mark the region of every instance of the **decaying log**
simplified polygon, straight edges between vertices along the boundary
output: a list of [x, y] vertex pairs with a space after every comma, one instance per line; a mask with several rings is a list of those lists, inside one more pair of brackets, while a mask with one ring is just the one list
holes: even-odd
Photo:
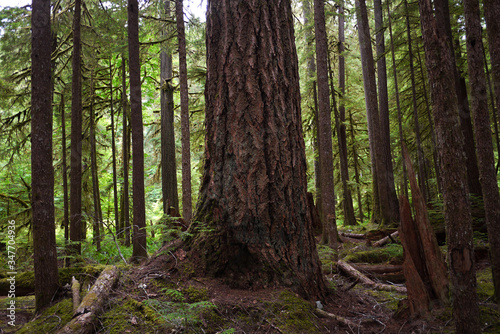
[[349, 264], [341, 260], [337, 262], [338, 267], [342, 270], [347, 274], [359, 280], [359, 282], [366, 286], [371, 287], [378, 290], [385, 291], [394, 291], [406, 294], [407, 292], [406, 288], [398, 286], [386, 284], [376, 283], [372, 280]]
[[98, 314], [102, 309], [106, 300], [107, 300], [112, 288], [118, 279], [120, 274], [120, 272], [116, 266], [107, 266], [102, 272], [75, 312], [71, 321], [64, 326], [57, 334], [86, 334], [94, 332], [94, 324]]
[[393, 241], [394, 243], [394, 238], [397, 237], [399, 232], [397, 231], [389, 235], [372, 244], [373, 247], [380, 247], [386, 244], [390, 241]]
[[355, 264], [350, 264], [357, 270], [363, 272], [378, 274], [395, 273], [400, 272], [403, 270], [402, 265], [394, 265], [382, 264], [376, 265], [357, 263]]
[[365, 239], [367, 235], [363, 234], [349, 233], [345, 232], [341, 232], [340, 235], [344, 237], [352, 238], [357, 239]]
[[77, 313], [76, 312], [80, 304], [80, 283], [77, 281], [73, 275], [72, 280], [72, 286], [71, 286], [73, 301], [73, 313]]

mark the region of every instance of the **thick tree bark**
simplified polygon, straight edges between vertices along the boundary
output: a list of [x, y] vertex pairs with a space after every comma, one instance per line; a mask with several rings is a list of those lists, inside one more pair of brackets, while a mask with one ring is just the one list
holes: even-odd
[[328, 58], [327, 39], [325, 21], [324, 4], [323, 0], [314, 0], [314, 12], [315, 32], [318, 94], [318, 134], [319, 158], [321, 181], [321, 191], [323, 230], [322, 242], [333, 248], [337, 248], [338, 231], [337, 233], [335, 210], [335, 195], [333, 175], [333, 160], [332, 141], [331, 114], [328, 81]]
[[365, 100], [368, 124], [369, 129], [370, 149], [375, 164], [372, 168], [374, 177], [373, 181], [376, 185], [377, 193], [373, 196], [378, 195], [378, 207], [374, 207], [374, 213], [376, 216], [376, 210], [380, 212], [381, 225], [385, 225], [389, 226], [395, 221], [391, 214], [388, 193], [387, 195], [388, 174], [384, 158], [384, 151], [382, 147], [379, 112], [378, 107], [374, 60], [369, 29], [367, 9], [365, 0], [356, 0], [356, 13], [358, 25], [358, 35], [359, 39], [362, 64], [363, 79], [365, 94]]
[[474, 120], [474, 130], [476, 142], [476, 149], [485, 210], [493, 278], [495, 289], [495, 299], [499, 300], [500, 294], [500, 196], [495, 168], [494, 154], [488, 104], [488, 98], [484, 68], [480, 10], [478, 0], [464, 0], [466, 35], [467, 54], [469, 77], [469, 82], [472, 102], [471, 107]]
[[[162, 179], [163, 211], [165, 215], [172, 206], [178, 213], [179, 209], [177, 183], [176, 158], [174, 124], [174, 102], [173, 97], [174, 89], [172, 85], [172, 55], [167, 42], [163, 42], [160, 56], [161, 68], [161, 93], [160, 97], [161, 115], [161, 157]], [[165, 0], [165, 15], [168, 19], [171, 13], [170, 6], [170, 0]], [[166, 37], [168, 33], [167, 27], [164, 27], [163, 35]]]
[[72, 243], [71, 248], [77, 254], [81, 254], [81, 245], [82, 199], [82, 110], [81, 87], [81, 38], [80, 33], [81, 29], [80, 25], [81, 17], [81, 0], [75, 0], [75, 5], [73, 23], [73, 43], [72, 66], [72, 95], [71, 138], [71, 151], [70, 174], [70, 238]]
[[190, 255], [193, 261], [198, 261], [206, 274], [223, 277], [233, 286], [244, 287], [287, 286], [309, 299], [320, 298], [327, 293], [317, 255], [307, 203], [305, 147], [302, 135], [297, 55], [295, 47], [291, 6], [290, 1], [272, 2], [250, 1], [240, 2], [226, 1], [209, 1], [207, 16], [207, 80], [205, 92], [206, 102], [206, 145], [205, 166], [196, 214], [189, 231], [195, 235], [188, 242], [191, 248]]
[[190, 224], [192, 217], [191, 177], [190, 144], [189, 111], [189, 102], [187, 77], [186, 46], [183, 9], [182, 0], [176, 0], [176, 18], [178, 38], [179, 48], [179, 72], [180, 84], [181, 106], [181, 127], [182, 159], [182, 188], [183, 218], [186, 223]]
[[[32, 63], [31, 82], [31, 149], [32, 197], [31, 195], [35, 283], [35, 307], [38, 312], [50, 303], [58, 288], [58, 274], [54, 216], [54, 174], [52, 160], [52, 128], [51, 53], [50, 0], [33, 0], [32, 7], [32, 44], [31, 59]], [[16, 271], [12, 266], [9, 271]]]
[[131, 106], [131, 126], [132, 132], [133, 186], [133, 252], [132, 257], [134, 261], [139, 261], [147, 257], [145, 210], [144, 169], [144, 156], [143, 133], [140, 70], [139, 28], [138, 23], [139, 14], [138, 0], [128, 0], [128, 33], [129, 55], [130, 92]]
[[463, 136], [460, 130], [457, 99], [455, 94], [449, 94], [455, 90], [454, 83], [452, 54], [448, 45], [443, 22], [438, 22], [434, 16], [430, 0], [419, 0], [420, 15], [426, 62], [431, 90], [431, 95], [439, 156], [443, 186], [443, 195], [445, 218], [447, 226], [447, 235], [449, 266], [453, 300], [453, 312], [457, 333], [480, 333], [478, 301], [476, 291], [476, 282], [473, 253], [473, 240], [466, 170], [462, 167], [464, 159]]
[[349, 178], [348, 158], [347, 143], [345, 107], [344, 99], [345, 95], [346, 80], [345, 79], [345, 58], [343, 54], [344, 50], [345, 34], [344, 1], [341, 1], [339, 8], [339, 87], [341, 95], [339, 101], [339, 121], [337, 126], [340, 158], [341, 175], [343, 190], [343, 198], [344, 220], [344, 225], [356, 225], [356, 221], [355, 217], [351, 190], [349, 186], [350, 176]]
[[375, 25], [376, 37], [377, 71], [378, 87], [380, 132], [381, 136], [380, 141], [384, 166], [383, 172], [386, 173], [386, 181], [382, 186], [382, 192], [387, 198], [388, 208], [388, 212], [382, 215], [389, 217], [388, 225], [398, 226], [399, 220], [399, 205], [394, 183], [394, 175], [392, 162], [389, 117], [389, 101], [387, 83], [387, 70], [385, 54], [386, 52], [385, 48], [383, 18], [383, 13], [381, 0], [374, 0]]

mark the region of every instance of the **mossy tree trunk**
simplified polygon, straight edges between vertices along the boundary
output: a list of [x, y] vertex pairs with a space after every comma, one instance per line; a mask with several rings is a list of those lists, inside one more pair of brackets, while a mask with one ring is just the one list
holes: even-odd
[[240, 288], [285, 285], [308, 299], [323, 297], [327, 292], [321, 271], [307, 205], [305, 146], [301, 126], [300, 93], [298, 79], [298, 64], [294, 38], [292, 13], [290, 1], [272, 2], [247, 1], [247, 2], [226, 1], [209, 1], [207, 23], [206, 143], [206, 160], [197, 209], [190, 231], [194, 235], [188, 243], [192, 261], [199, 261], [206, 275], [226, 278], [227, 283]]

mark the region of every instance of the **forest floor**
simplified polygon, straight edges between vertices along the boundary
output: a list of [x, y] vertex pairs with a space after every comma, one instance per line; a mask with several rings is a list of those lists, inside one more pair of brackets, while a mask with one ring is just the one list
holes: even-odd
[[[349, 263], [366, 263], [397, 266], [403, 261], [402, 247], [396, 243], [377, 248], [370, 246], [370, 241], [343, 236], [342, 250], [337, 254], [326, 246], [317, 246], [331, 294], [327, 299], [320, 301], [325, 312], [317, 312], [317, 301], [306, 301], [287, 289], [265, 289], [252, 291], [233, 289], [224, 284], [221, 279], [195, 277], [196, 268], [187, 260], [182, 249], [163, 248], [142, 265], [121, 267], [122, 274], [118, 283], [107, 300], [105, 311], [98, 316], [95, 333], [329, 333], [454, 333], [450, 307], [435, 307], [429, 315], [411, 319], [405, 293], [380, 291], [364, 286], [351, 277], [345, 275], [337, 268], [335, 259], [340, 258]], [[18, 297], [15, 328], [7, 325], [6, 306], [0, 310], [0, 333], [55, 333], [73, 317], [70, 289], [66, 297], [33, 319], [34, 296]], [[476, 260], [482, 326], [484, 333], [500, 333], [500, 315], [498, 305], [489, 302], [493, 293], [490, 268], [487, 257], [481, 256]], [[400, 272], [387, 275], [369, 276], [377, 282], [403, 286]], [[90, 281], [82, 284], [85, 291], [90, 285]], [[369, 239], [378, 238], [373, 233]], [[6, 297], [0, 297], [2, 305]], [[335, 319], [327, 314], [343, 318]]]

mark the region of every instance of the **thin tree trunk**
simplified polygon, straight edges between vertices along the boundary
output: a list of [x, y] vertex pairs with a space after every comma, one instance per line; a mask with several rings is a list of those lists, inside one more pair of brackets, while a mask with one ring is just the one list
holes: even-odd
[[412, 92], [413, 114], [414, 120], [414, 128], [416, 139], [417, 148], [418, 168], [418, 176], [419, 186], [422, 192], [425, 201], [428, 202], [428, 190], [425, 183], [426, 177], [424, 164], [425, 164], [421, 140], [420, 127], [418, 115], [418, 111], [416, 87], [414, 66], [414, 62], [412, 46], [412, 40], [409, 19], [409, 15], [408, 4], [407, 0], [404, 0], [405, 9], [406, 13], [406, 26], [409, 57], [410, 71], [411, 82]]
[[[161, 157], [162, 179], [163, 211], [165, 215], [172, 206], [177, 213], [179, 210], [176, 165], [175, 137], [174, 132], [174, 102], [173, 97], [174, 89], [172, 85], [172, 55], [167, 43], [163, 42], [160, 56], [161, 68], [161, 93], [160, 97], [161, 115]], [[170, 0], [165, 0], [165, 16], [169, 19], [171, 15], [170, 4]], [[164, 27], [163, 36], [167, 36], [169, 29]]]
[[114, 117], [113, 80], [113, 73], [112, 58], [110, 58], [109, 74], [110, 74], [109, 80], [110, 90], [110, 110], [111, 124], [112, 146], [112, 161], [113, 183], [113, 193], [114, 209], [114, 213], [115, 227], [116, 233], [118, 236], [120, 223], [119, 222], [119, 210], [118, 201], [117, 178], [117, 174], [116, 151], [116, 139], [115, 128]]
[[182, 188], [183, 192], [182, 196], [183, 210], [183, 217], [185, 222], [189, 225], [192, 219], [191, 177], [190, 144], [189, 111], [189, 102], [187, 76], [186, 51], [186, 46], [184, 22], [184, 17], [182, 0], [176, 0], [176, 19], [178, 36], [179, 50], [179, 72], [180, 84], [181, 106], [181, 132], [182, 154]]
[[64, 232], [64, 237], [66, 243], [69, 239], [69, 198], [68, 193], [67, 170], [67, 155], [66, 132], [66, 122], [65, 107], [64, 90], [61, 95], [60, 107], [61, 117], [62, 139], [62, 167], [63, 189], [63, 210], [64, 214], [63, 218]]
[[129, 247], [131, 242], [130, 237], [129, 197], [129, 151], [130, 145], [129, 126], [127, 125], [128, 115], [127, 97], [126, 86], [126, 71], [125, 58], [122, 56], [122, 106], [123, 132], [122, 136], [123, 146], [122, 150], [123, 160], [123, 206], [122, 213], [123, 211], [122, 229], [120, 232], [124, 233], [125, 246]]
[[473, 246], [472, 221], [469, 202], [466, 170], [462, 166], [465, 158], [463, 147], [463, 135], [460, 130], [457, 99], [456, 94], [449, 94], [455, 91], [452, 55], [448, 44], [443, 22], [438, 22], [433, 12], [430, 0], [419, 0], [421, 25], [428, 73], [430, 83], [434, 118], [443, 187], [443, 198], [447, 235], [449, 272], [452, 286], [453, 312], [457, 333], [480, 333], [478, 300], [476, 292], [476, 282], [473, 253]]
[[360, 223], [363, 224], [364, 218], [361, 190], [360, 183], [360, 178], [358, 165], [358, 153], [355, 147], [356, 139], [355, 141], [354, 130], [352, 112], [350, 109], [349, 114], [349, 121], [350, 127], [351, 141], [353, 144], [353, 158], [355, 177], [358, 205]]
[[[487, 60], [485, 49], [483, 43], [483, 58], [485, 66], [486, 77], [487, 79], [488, 91], [492, 108], [492, 118], [494, 129], [495, 137], [497, 152], [499, 159], [500, 162], [500, 143], [499, 130], [497, 118], [497, 113], [496, 108], [495, 97], [490, 77], [490, 73], [488, 65]], [[496, 173], [498, 174], [498, 163], [497, 161]]]
[[[59, 287], [55, 230], [54, 203], [54, 175], [52, 159], [52, 102], [53, 96], [51, 86], [52, 77], [51, 54], [51, 38], [50, 15], [50, 0], [33, 0], [32, 7], [32, 40], [31, 59], [32, 63], [31, 82], [31, 165], [32, 182], [31, 186], [32, 194], [31, 199], [34, 259], [35, 285], [35, 307], [38, 312], [43, 308], [50, 304]], [[9, 237], [15, 235], [16, 226], [10, 221], [8, 227]], [[8, 268], [11, 273], [16, 271], [15, 265]], [[9, 242], [8, 250], [10, 255], [12, 250]]]
[[388, 203], [387, 211], [383, 216], [389, 217], [388, 226], [397, 226], [399, 223], [399, 204], [394, 184], [394, 175], [392, 162], [389, 117], [389, 103], [387, 83], [387, 66], [386, 66], [384, 33], [382, 4], [381, 0], [374, 0], [375, 25], [376, 37], [377, 69], [378, 86], [380, 130], [381, 134], [380, 140], [384, 163], [385, 167], [383, 171], [386, 175], [386, 183], [382, 185], [383, 189], [381, 193], [388, 198], [384, 201]]
[[89, 107], [90, 116], [89, 120], [90, 124], [90, 139], [91, 161], [92, 186], [93, 194], [93, 199], [94, 213], [92, 218], [93, 234], [93, 244], [95, 244], [97, 252], [100, 252], [100, 230], [99, 226], [102, 222], [100, 195], [98, 177], [97, 159], [96, 136], [95, 132], [96, 124], [94, 106], [94, 72], [92, 68], [90, 79], [90, 109]]
[[[356, 225], [356, 221], [354, 211], [351, 191], [349, 184], [350, 179], [349, 177], [348, 158], [347, 143], [345, 107], [344, 99], [345, 95], [345, 88], [346, 84], [345, 79], [345, 59], [343, 54], [344, 50], [345, 34], [344, 3], [342, 0], [339, 7], [339, 86], [341, 95], [339, 101], [339, 115], [337, 125], [340, 159], [341, 174], [343, 193], [344, 225]], [[335, 93], [332, 88], [333, 97]]]
[[130, 94], [131, 104], [131, 125], [132, 135], [133, 191], [133, 249], [132, 260], [138, 262], [147, 257], [146, 231], [144, 175], [144, 154], [142, 113], [141, 90], [139, 35], [139, 9], [137, 0], [128, 0], [128, 35], [129, 57]]
[[496, 299], [500, 297], [500, 196], [495, 168], [495, 164], [488, 103], [488, 98], [484, 68], [480, 9], [478, 0], [464, 0], [466, 36], [467, 54], [469, 77], [469, 82], [472, 100], [471, 107], [474, 120], [474, 129], [479, 170], [488, 232], [493, 279]]
[[81, 8], [81, 0], [75, 0], [75, 5], [73, 23], [73, 43], [72, 66], [72, 105], [71, 128], [71, 142], [70, 185], [70, 229], [71, 249], [77, 254], [81, 253], [81, 243], [82, 238], [81, 234], [82, 218], [82, 110], [81, 87], [81, 38], [80, 34]]
[[[402, 115], [400, 103], [400, 99], [398, 81], [396, 61], [395, 54], [393, 37], [391, 16], [390, 7], [390, 1], [386, 1], [387, 5], [388, 17], [388, 24], [390, 36], [391, 46], [391, 53], [393, 70], [396, 100], [398, 119], [398, 125], [401, 156], [403, 155], [404, 138], [403, 134], [402, 121]], [[402, 163], [403, 179], [403, 191], [406, 198], [408, 198], [408, 184], [406, 167], [404, 163]]]

